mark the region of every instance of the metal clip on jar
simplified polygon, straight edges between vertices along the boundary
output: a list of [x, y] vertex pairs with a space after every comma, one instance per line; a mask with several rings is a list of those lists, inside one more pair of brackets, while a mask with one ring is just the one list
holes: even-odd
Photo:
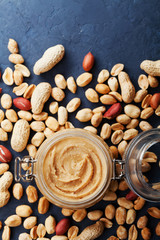
[[[89, 207], [95, 204], [102, 199], [108, 188], [112, 179], [118, 179], [125, 178], [129, 186], [136, 194], [149, 201], [160, 202], [160, 191], [154, 189], [152, 185], [146, 182], [143, 176], [142, 169], [142, 160], [145, 152], [152, 146], [157, 143], [160, 143], [160, 129], [157, 128], [141, 133], [130, 142], [125, 152], [122, 160], [113, 159], [112, 155], [108, 146], [100, 137], [85, 130], [81, 129], [71, 129], [60, 131], [56, 133], [42, 144], [38, 151], [35, 159], [28, 156], [22, 159], [18, 157], [15, 160], [15, 180], [18, 181], [22, 180], [27, 182], [35, 179], [37, 185], [42, 194], [52, 203], [61, 207], [76, 209]], [[22, 163], [26, 163], [31, 164], [31, 169], [24, 174], [22, 172], [21, 167]], [[63, 143], [62, 149], [57, 157], [56, 155], [56, 151], [59, 147], [58, 143]], [[121, 166], [121, 170], [119, 175], [116, 174], [116, 168], [117, 164]], [[79, 158], [81, 153], [86, 157], [82, 160]], [[62, 152], [67, 155], [67, 160], [62, 156]], [[73, 142], [73, 147], [70, 146], [70, 142]], [[50, 159], [52, 163], [48, 163], [48, 159]], [[58, 167], [57, 161], [61, 161]], [[78, 148], [80, 148], [80, 153], [78, 153]], [[58, 169], [60, 165], [62, 169]], [[71, 179], [67, 178], [71, 175]], [[76, 161], [76, 155], [78, 160]]]

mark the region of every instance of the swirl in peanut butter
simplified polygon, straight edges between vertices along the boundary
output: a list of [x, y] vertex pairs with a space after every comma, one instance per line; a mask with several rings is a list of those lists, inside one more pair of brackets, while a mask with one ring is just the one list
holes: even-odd
[[48, 152], [46, 156], [44, 161], [43, 172], [46, 183], [55, 195], [60, 198], [69, 201], [76, 201], [88, 198], [94, 193], [100, 190], [105, 180], [107, 169], [106, 163], [103, 155], [99, 148], [93, 143], [85, 138], [77, 137], [69, 137], [64, 139], [57, 142]]

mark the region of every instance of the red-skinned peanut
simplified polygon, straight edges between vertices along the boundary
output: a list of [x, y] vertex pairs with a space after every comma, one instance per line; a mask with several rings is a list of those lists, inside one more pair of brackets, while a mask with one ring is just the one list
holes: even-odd
[[122, 107], [120, 103], [116, 103], [114, 104], [104, 113], [103, 117], [108, 119], [112, 119], [116, 117], [121, 113], [122, 109]]
[[12, 159], [12, 155], [10, 151], [5, 147], [2, 145], [0, 145], [0, 162], [7, 163], [11, 161]]
[[92, 68], [94, 64], [94, 57], [92, 53], [90, 51], [84, 58], [83, 62], [82, 66], [83, 64], [83, 69], [86, 71], [90, 71]]

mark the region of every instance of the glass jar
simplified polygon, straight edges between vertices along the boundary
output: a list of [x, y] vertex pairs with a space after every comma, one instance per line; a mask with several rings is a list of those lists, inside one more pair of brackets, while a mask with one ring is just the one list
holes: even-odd
[[[98, 136], [83, 129], [66, 129], [68, 130], [63, 130], [56, 133], [50, 138], [44, 141], [37, 152], [36, 159], [27, 156], [21, 159], [18, 156], [15, 160], [15, 180], [18, 181], [22, 180], [27, 181], [35, 180], [38, 187], [41, 192], [49, 201], [58, 206], [66, 208], [78, 209], [81, 208], [87, 208], [95, 204], [102, 199], [108, 188], [112, 179], [119, 179], [125, 177], [131, 189], [138, 195], [150, 201], [160, 201], [160, 191], [154, 189], [149, 184], [145, 182], [142, 172], [141, 165], [144, 154], [153, 144], [160, 142], [160, 129], [155, 129], [144, 132], [140, 134], [131, 141], [125, 152], [122, 160], [113, 159], [112, 155], [108, 146], [103, 139]], [[56, 159], [56, 155], [52, 156], [54, 148], [59, 149], [57, 147], [59, 143], [64, 143], [64, 145], [60, 151], [64, 152], [65, 145], [69, 144], [69, 138], [73, 144], [78, 144], [79, 139], [82, 143], [81, 147], [82, 156], [87, 151], [93, 157], [94, 161], [90, 161], [89, 159], [76, 163], [69, 158], [63, 162], [63, 156], [58, 155], [57, 159], [61, 162], [61, 166], [63, 174], [64, 182], [60, 179], [57, 180], [57, 175], [60, 170], [55, 163], [47, 164], [48, 159]], [[79, 189], [83, 192], [78, 185], [83, 183], [81, 176], [85, 170], [86, 171], [84, 177], [89, 179], [89, 175], [92, 168], [92, 172], [88, 188], [86, 183], [82, 184], [86, 187], [83, 198], [79, 193], [71, 192], [71, 189]], [[75, 172], [78, 171], [78, 176], [79, 178], [71, 180], [71, 184], [67, 185], [68, 182], [66, 168], [70, 173], [70, 167], [72, 167], [72, 171], [75, 178]], [[30, 164], [31, 168], [23, 175], [21, 166], [24, 162]], [[99, 183], [91, 193], [91, 190], [96, 179], [98, 179]], [[121, 166], [119, 175], [116, 174], [116, 168], [117, 164]], [[75, 157], [71, 147], [66, 150], [72, 152], [73, 157]], [[89, 167], [90, 162], [94, 165]], [[53, 177], [54, 182], [50, 181]], [[47, 157], [51, 154], [51, 158]], [[67, 190], [66, 186], [70, 186]], [[78, 153], [77, 157], [81, 156]], [[81, 162], [82, 166], [78, 164]], [[94, 180], [94, 173], [96, 178]], [[87, 171], [89, 168], [89, 174]], [[62, 194], [62, 190], [65, 192]]]

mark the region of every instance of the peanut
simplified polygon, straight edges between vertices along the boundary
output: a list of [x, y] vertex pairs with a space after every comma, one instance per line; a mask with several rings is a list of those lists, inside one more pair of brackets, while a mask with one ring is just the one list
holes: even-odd
[[100, 83], [96, 85], [95, 89], [98, 93], [102, 94], [106, 94], [109, 93], [110, 89], [106, 84], [100, 84]]
[[31, 228], [30, 233], [31, 238], [33, 239], [37, 239], [38, 238], [37, 231], [37, 226], [33, 226], [35, 227]]
[[111, 125], [111, 129], [114, 131], [119, 130], [124, 130], [126, 128], [120, 123], [115, 123]]
[[126, 209], [123, 207], [118, 207], [116, 210], [116, 212], [115, 217], [118, 224], [119, 225], [123, 225], [126, 221]]
[[111, 228], [113, 225], [112, 221], [108, 220], [110, 219], [105, 218], [101, 218], [100, 221], [104, 223], [105, 228]]
[[76, 82], [79, 87], [83, 87], [89, 84], [92, 80], [92, 74], [87, 72], [86, 72], [82, 74], [76, 79]]
[[61, 89], [65, 89], [67, 85], [67, 83], [63, 75], [59, 74], [58, 73], [55, 77], [55, 83], [57, 87]]
[[53, 234], [55, 232], [56, 226], [56, 221], [54, 217], [50, 215], [50, 216], [46, 218], [45, 223], [45, 227], [48, 234]]
[[151, 233], [149, 228], [146, 227], [141, 230], [141, 234], [144, 240], [150, 240], [151, 238]]
[[0, 123], [4, 120], [5, 114], [4, 116], [4, 111], [0, 109]]
[[22, 72], [21, 72], [18, 70], [14, 70], [13, 75], [13, 77], [15, 84], [19, 86], [20, 85], [23, 83], [23, 76]]
[[135, 225], [134, 224], [129, 228], [128, 239], [129, 240], [137, 240], [138, 234], [138, 232]]
[[67, 87], [74, 95], [76, 93], [77, 87], [77, 86], [73, 77], [72, 76], [68, 78], [67, 81]]
[[27, 144], [29, 138], [30, 132], [30, 127], [27, 121], [23, 119], [19, 119], [21, 120], [18, 120], [14, 126], [11, 140], [11, 145], [12, 149], [16, 151], [16, 152], [20, 152], [24, 150]]
[[129, 124], [131, 122], [131, 118], [125, 114], [120, 114], [120, 115], [116, 117], [116, 120], [117, 122], [122, 124], [125, 125]]
[[29, 154], [29, 156], [33, 157], [34, 159], [36, 156], [37, 150], [35, 146], [31, 144], [28, 144], [26, 148]]
[[46, 234], [46, 229], [44, 225], [43, 224], [39, 224], [37, 228], [37, 234], [39, 238], [43, 238]]
[[125, 106], [124, 109], [125, 114], [131, 118], [138, 118], [140, 114], [140, 109], [136, 106], [132, 104], [129, 104]]
[[138, 197], [134, 202], [134, 209], [136, 210], [138, 210], [142, 209], [145, 203], [145, 200], [142, 198]]
[[47, 212], [49, 208], [49, 202], [45, 197], [41, 197], [39, 200], [38, 205], [38, 211], [40, 214], [44, 214], [47, 213]]
[[14, 92], [16, 96], [22, 96], [27, 88], [28, 86], [28, 84], [27, 83], [23, 83], [18, 86], [13, 88], [13, 94]]
[[126, 222], [128, 224], [133, 224], [136, 218], [136, 211], [134, 209], [130, 209], [127, 211]]
[[95, 103], [99, 102], [99, 97], [97, 93], [94, 89], [90, 88], [89, 88], [85, 91], [85, 95], [87, 99], [91, 102]]
[[62, 211], [61, 211], [64, 216], [71, 216], [74, 212], [74, 210], [70, 209], [62, 208]]
[[49, 106], [49, 111], [53, 114], [57, 113], [58, 111], [58, 106], [59, 108], [58, 102], [54, 101], [56, 102], [51, 102]]
[[147, 108], [145, 108], [141, 113], [140, 118], [144, 119], [148, 119], [151, 115], [152, 116], [154, 112], [153, 108], [149, 107]]
[[37, 85], [32, 84], [31, 85], [27, 87], [23, 95], [23, 97], [27, 99], [31, 98], [32, 95], [34, 90], [35, 90], [36, 86]]
[[2, 235], [2, 240], [10, 240], [11, 231], [9, 226], [4, 226], [3, 232]]
[[39, 84], [38, 84], [34, 91], [33, 92], [31, 99], [32, 112], [35, 114], [40, 114], [42, 112], [45, 102], [49, 99], [51, 92], [51, 85], [49, 83], [43, 82]]
[[9, 61], [15, 64], [22, 64], [24, 61], [24, 57], [23, 59], [22, 55], [15, 53], [13, 53], [9, 55]]
[[31, 129], [36, 132], [40, 132], [45, 130], [45, 126], [44, 122], [40, 121], [33, 121], [30, 125]]
[[8, 94], [3, 94], [1, 97], [1, 106], [5, 109], [10, 109], [12, 105], [12, 99], [10, 95]]
[[109, 71], [105, 69], [101, 70], [101, 72], [99, 74], [97, 79], [98, 83], [104, 83], [109, 77]]
[[91, 120], [91, 124], [95, 127], [98, 127], [100, 124], [103, 118], [103, 117], [102, 113], [96, 113], [92, 116]]
[[0, 175], [4, 174], [7, 170], [8, 172], [9, 167], [10, 166], [6, 163], [1, 163], [0, 166]]
[[79, 230], [80, 229], [76, 226], [73, 226], [69, 228], [68, 233], [68, 239], [71, 240], [72, 240], [76, 237], [77, 237]]
[[47, 112], [43, 112], [39, 114], [33, 114], [33, 119], [37, 121], [45, 121], [48, 117], [48, 113]]
[[158, 223], [155, 230], [157, 236], [160, 236], [160, 222], [158, 222]]
[[108, 123], [104, 123], [101, 129], [100, 135], [104, 140], [109, 138], [111, 134], [111, 127]]
[[50, 70], [63, 58], [65, 51], [64, 46], [59, 44], [49, 48], [45, 51], [43, 55], [35, 64], [33, 68], [33, 72], [37, 75], [41, 75], [39, 74], [46, 72]]
[[37, 221], [37, 217], [33, 216], [29, 216], [31, 217], [26, 218], [23, 223], [23, 227], [26, 229], [30, 229], [34, 227], [36, 225]]
[[87, 214], [87, 216], [88, 218], [93, 221], [96, 221], [102, 217], [103, 213], [101, 210], [95, 210], [90, 212]]
[[116, 145], [122, 140], [123, 136], [123, 131], [121, 130], [117, 130], [112, 134], [111, 138], [111, 142], [115, 145]]
[[21, 233], [19, 236], [18, 240], [32, 240], [31, 236], [29, 234], [25, 233]]
[[133, 208], [133, 204], [132, 201], [128, 200], [124, 197], [119, 198], [117, 200], [117, 204], [118, 202], [119, 206], [123, 207], [127, 209], [129, 209]]
[[159, 81], [154, 77], [149, 75], [148, 78], [149, 83], [150, 87], [154, 88], [158, 87], [159, 83]]
[[98, 113], [99, 112], [104, 113], [106, 111], [106, 107], [105, 106], [101, 106], [93, 109], [93, 113]]
[[5, 132], [1, 127], [0, 130], [0, 141], [8, 141], [8, 136], [7, 132]]
[[112, 220], [113, 219], [115, 215], [115, 211], [116, 211], [114, 206], [111, 204], [110, 204], [106, 206], [105, 211], [105, 215], [107, 219]]
[[63, 100], [65, 98], [65, 94], [63, 90], [59, 88], [55, 87], [53, 88], [52, 89], [51, 96], [57, 101], [59, 102]]
[[111, 105], [116, 103], [117, 101], [113, 96], [105, 94], [106, 95], [101, 96], [100, 99], [101, 102], [106, 105]]
[[13, 72], [11, 68], [7, 67], [4, 72], [2, 76], [2, 79], [5, 84], [10, 86], [13, 85], [14, 81], [13, 74]]
[[127, 73], [126, 73], [122, 71], [122, 72], [119, 73], [118, 77], [121, 89], [121, 93], [123, 101], [126, 103], [131, 103], [133, 100], [135, 96], [135, 89]]
[[127, 130], [128, 129], [132, 129], [131, 128], [133, 129], [137, 127], [139, 123], [139, 120], [137, 119], [132, 119], [129, 124], [126, 125]]
[[138, 84], [140, 88], [145, 90], [148, 89], [149, 86], [149, 82], [147, 76], [143, 74], [141, 74], [138, 79]]
[[53, 136], [54, 132], [55, 131], [53, 131], [49, 128], [45, 128], [44, 133], [45, 137], [48, 138], [52, 136]]
[[77, 222], [81, 222], [87, 215], [87, 213], [86, 209], [78, 209], [80, 210], [76, 210], [73, 214], [72, 216], [73, 220]]
[[124, 67], [124, 64], [123, 64], [117, 63], [119, 64], [114, 65], [111, 70], [111, 74], [112, 76], [116, 76], [119, 75], [120, 72], [123, 71]]
[[16, 68], [14, 69], [20, 71], [23, 75], [25, 77], [29, 77], [30, 75], [30, 71], [29, 70], [25, 65], [21, 64], [16, 64], [14, 67]]
[[113, 156], [113, 158], [117, 159], [118, 157], [118, 150], [116, 146], [110, 146], [110, 149]]
[[150, 99], [151, 101], [152, 95], [151, 94], [147, 94], [144, 98], [141, 104], [141, 107], [144, 108], [148, 108], [150, 104]]
[[18, 200], [20, 200], [23, 195], [23, 188], [21, 183], [16, 183], [15, 185], [14, 183], [13, 190], [13, 196]]
[[91, 132], [95, 134], [97, 134], [97, 129], [95, 127], [91, 126], [87, 126], [85, 127], [84, 128], [84, 129]]
[[126, 239], [127, 237], [127, 231], [125, 227], [123, 226], [119, 226], [117, 229], [117, 235], [119, 238], [120, 239]]
[[17, 215], [12, 215], [10, 216], [6, 219], [4, 223], [6, 223], [4, 224], [10, 227], [16, 227], [20, 225], [21, 225], [22, 221], [21, 217]]
[[139, 124], [139, 126], [142, 131], [146, 131], [152, 129], [153, 127], [146, 121], [141, 121]]
[[13, 39], [9, 39], [8, 46], [8, 50], [12, 53], [18, 53], [18, 51], [19, 51], [17, 42]]
[[148, 60], [144, 60], [140, 65], [140, 68], [146, 72], [148, 74], [152, 76], [160, 76], [160, 72], [159, 70], [160, 66], [160, 62], [159, 60], [155, 61]]
[[81, 233], [81, 234], [74, 238], [74, 240], [92, 240], [97, 238], [102, 234], [104, 229], [104, 225], [103, 222], [99, 221], [97, 222], [96, 223], [85, 228]]
[[109, 92], [109, 96], [110, 95], [116, 99], [117, 101], [122, 102], [122, 98], [121, 94], [117, 93], [119, 92], [111, 91], [113, 92]]
[[147, 211], [149, 214], [150, 215], [155, 218], [160, 219], [160, 209], [159, 209], [155, 207], [152, 207], [147, 210]]
[[137, 223], [137, 227], [140, 229], [142, 229], [146, 227], [148, 222], [148, 220], [147, 216], [142, 216], [138, 219]]
[[108, 82], [109, 88], [112, 90], [110, 91], [117, 92], [118, 88], [119, 87], [118, 82], [116, 77], [112, 77], [108, 79]]
[[138, 130], [134, 129], [129, 129], [125, 131], [123, 137], [124, 140], [130, 140], [137, 136], [138, 134]]
[[16, 112], [14, 112], [16, 111], [12, 109], [8, 109], [5, 114], [6, 114], [6, 118], [12, 122], [17, 122], [18, 121], [18, 117]]
[[37, 201], [38, 200], [38, 196], [37, 189], [33, 186], [29, 185], [26, 190], [27, 198], [28, 198], [28, 202], [33, 203]]
[[138, 103], [142, 102], [146, 95], [147, 95], [148, 91], [144, 89], [142, 89], [138, 91], [137, 90], [134, 100], [137, 104]]
[[22, 110], [18, 111], [18, 114], [19, 118], [23, 119], [27, 121], [31, 121], [32, 119], [32, 114], [28, 111], [27, 111]]
[[25, 217], [23, 218], [29, 217], [32, 213], [33, 212], [30, 206], [26, 205], [18, 205], [20, 206], [16, 207], [16, 214], [21, 217]]
[[66, 121], [67, 123], [68, 117], [68, 113], [66, 108], [62, 106], [60, 106], [58, 110], [58, 121], [59, 125], [63, 126], [64, 124], [65, 126]]
[[93, 116], [92, 110], [88, 108], [85, 108], [77, 112], [76, 117], [75, 118], [79, 120], [81, 122], [86, 122], [90, 120], [91, 120], [92, 114]]
[[6, 119], [2, 121], [1, 124], [2, 129], [6, 132], [11, 132], [13, 128], [13, 124], [7, 119]]
[[114, 201], [118, 198], [117, 197], [116, 193], [111, 191], [107, 190], [103, 198], [104, 201]]
[[49, 116], [46, 121], [45, 123], [47, 127], [49, 127], [51, 130], [56, 131], [57, 131], [59, 127], [59, 124], [57, 120], [53, 117], [51, 117]]

